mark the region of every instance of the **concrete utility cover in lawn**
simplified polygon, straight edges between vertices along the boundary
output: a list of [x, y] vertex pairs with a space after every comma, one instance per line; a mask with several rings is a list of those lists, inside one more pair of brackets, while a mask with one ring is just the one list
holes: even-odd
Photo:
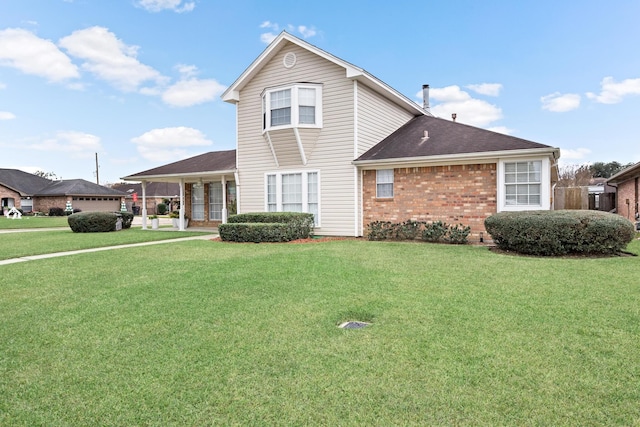
[[345, 322], [339, 325], [340, 328], [347, 329], [358, 329], [366, 327], [370, 325], [369, 323], [356, 321], [348, 321], [350, 322]]

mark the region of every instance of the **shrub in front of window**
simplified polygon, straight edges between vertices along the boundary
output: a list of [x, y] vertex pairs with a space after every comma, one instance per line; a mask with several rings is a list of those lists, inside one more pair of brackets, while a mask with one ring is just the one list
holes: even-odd
[[585, 255], [598, 254], [610, 255], [619, 253], [625, 249], [628, 243], [632, 241], [635, 235], [631, 222], [619, 215], [598, 211], [574, 210], [561, 210], [557, 211], [539, 211], [501, 212], [488, 217], [485, 221], [485, 227], [499, 249], [532, 255], [553, 256], [572, 254], [581, 254]]
[[118, 219], [121, 218], [121, 214], [110, 212], [80, 212], [68, 216], [68, 223], [73, 232], [77, 232], [81, 233], [88, 232], [106, 232], [115, 231]]
[[227, 224], [221, 224], [218, 228], [221, 239], [225, 241], [246, 242], [282, 242], [312, 237], [314, 224], [313, 214], [308, 213], [288, 212], [259, 212], [257, 213], [248, 213], [230, 216]]

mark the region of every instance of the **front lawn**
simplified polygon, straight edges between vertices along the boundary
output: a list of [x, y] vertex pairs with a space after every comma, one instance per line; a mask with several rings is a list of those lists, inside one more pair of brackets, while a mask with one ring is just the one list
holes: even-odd
[[205, 232], [155, 231], [132, 228], [116, 232], [96, 233], [75, 233], [70, 230], [43, 231], [19, 233], [8, 233], [0, 234], [2, 242], [2, 248], [0, 252], [0, 260], [27, 256], [92, 248], [172, 239], [209, 234]]
[[[635, 425], [640, 424], [640, 258], [551, 259], [500, 255], [481, 247], [344, 240], [309, 244], [233, 244], [203, 240], [155, 246], [152, 250], [126, 249], [0, 266], [0, 425], [155, 425], [159, 426], [212, 425]], [[344, 330], [335, 326], [344, 320], [364, 320], [373, 323], [364, 329]], [[628, 250], [640, 253], [640, 242], [634, 241]]]
[[38, 228], [69, 227], [68, 222], [68, 216], [55, 216], [51, 217], [45, 216], [27, 216], [23, 215], [21, 219], [10, 219], [3, 216], [0, 217], [0, 230], [5, 229], [23, 229]]

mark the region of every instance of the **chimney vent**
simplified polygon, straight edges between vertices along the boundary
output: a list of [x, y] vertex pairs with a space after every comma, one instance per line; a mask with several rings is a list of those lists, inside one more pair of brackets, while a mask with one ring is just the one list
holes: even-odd
[[423, 109], [428, 112], [430, 112], [429, 97], [429, 85], [425, 83], [422, 87], [423, 91]]
[[453, 122], [455, 122], [457, 117], [457, 114], [456, 113], [452, 113], [451, 117], [452, 117]]
[[427, 141], [429, 139], [429, 135], [427, 130], [424, 130], [423, 133], [423, 137], [421, 138], [421, 142], [423, 143]]

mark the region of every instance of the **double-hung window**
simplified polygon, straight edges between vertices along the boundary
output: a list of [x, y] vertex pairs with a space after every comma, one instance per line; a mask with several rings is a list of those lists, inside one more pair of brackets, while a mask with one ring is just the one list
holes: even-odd
[[222, 220], [223, 198], [223, 187], [222, 182], [211, 182], [209, 185], [209, 220]]
[[265, 90], [262, 95], [263, 100], [262, 104], [263, 108], [263, 130], [268, 130], [292, 127], [322, 127], [322, 86], [319, 84], [293, 84], [293, 85]]
[[317, 227], [320, 223], [319, 212], [319, 174], [315, 171], [310, 172], [296, 172], [276, 173], [266, 174], [265, 179], [265, 210], [269, 212], [304, 212], [314, 214], [314, 222]]
[[376, 198], [394, 198], [394, 169], [382, 169], [376, 171]]
[[193, 183], [192, 186], [191, 202], [192, 214], [192, 219], [201, 221], [205, 219], [204, 208], [204, 185], [200, 183]]
[[505, 204], [508, 206], [541, 206], [542, 161], [523, 161], [521, 162], [505, 162], [504, 166]]

